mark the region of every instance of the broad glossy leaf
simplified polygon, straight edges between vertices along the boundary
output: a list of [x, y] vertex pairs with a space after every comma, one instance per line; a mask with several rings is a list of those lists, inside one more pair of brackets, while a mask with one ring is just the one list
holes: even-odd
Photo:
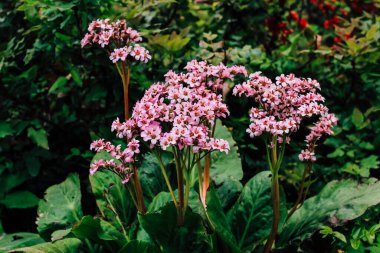
[[98, 237], [103, 240], [109, 241], [118, 240], [122, 241], [125, 239], [122, 233], [114, 226], [110, 223], [101, 219], [100, 220], [99, 226], [100, 224], [100, 229], [97, 233]]
[[211, 224], [211, 229], [222, 239], [224, 243], [226, 243], [233, 252], [239, 252], [236, 240], [232, 233], [226, 217], [224, 213], [217, 194], [213, 189], [210, 189], [207, 195], [206, 203], [207, 205], [207, 217], [205, 217]]
[[100, 219], [96, 219], [91, 216], [88, 216], [90, 215], [82, 217], [82, 218], [79, 222], [75, 224], [71, 230], [71, 231], [75, 236], [76, 238], [83, 239], [91, 239], [95, 240], [98, 238], [97, 233], [97, 232], [100, 228]]
[[22, 233], [6, 234], [1, 235], [0, 240], [0, 252], [7, 252], [14, 249], [24, 247], [31, 246], [45, 242], [38, 234], [30, 233], [26, 233], [20, 232]]
[[[151, 202], [154, 197], [158, 194], [163, 191], [168, 191], [167, 186], [164, 179], [159, 165], [157, 159], [153, 154], [149, 153], [149, 154], [145, 155], [141, 165], [139, 169], [139, 175], [141, 182], [143, 190], [144, 195], [147, 201]], [[170, 152], [163, 152], [163, 157], [162, 155], [163, 162], [166, 168], [166, 172], [170, 175], [170, 170], [168, 165], [172, 159]]]
[[236, 148], [236, 143], [233, 139], [231, 134], [226, 127], [222, 125], [220, 121], [217, 121], [216, 125], [215, 138], [220, 138], [228, 141], [230, 146], [230, 150], [228, 154], [226, 154], [223, 152], [213, 152], [211, 156], [212, 160], [211, 169], [210, 171], [211, 177], [217, 185], [222, 184], [226, 180], [233, 180], [238, 181], [243, 178], [243, 172], [242, 167], [241, 160], [239, 156], [237, 146]]
[[83, 216], [81, 206], [81, 196], [79, 178], [78, 174], [70, 174], [64, 182], [50, 187], [46, 191], [44, 199], [40, 201], [38, 209], [37, 229], [41, 236], [46, 239], [50, 239], [50, 234], [57, 230], [69, 228]]
[[[89, 176], [92, 189], [94, 196], [95, 196], [97, 205], [101, 214], [106, 220], [111, 222], [115, 227], [120, 228], [120, 224], [116, 220], [114, 211], [110, 208], [110, 204], [112, 204], [113, 208], [117, 213], [123, 223], [126, 225], [130, 224], [133, 220], [135, 216], [136, 212], [133, 202], [128, 191], [125, 186], [121, 183], [121, 179], [115, 174], [110, 171], [106, 171], [102, 170], [104, 171], [99, 171], [92, 176]], [[94, 156], [93, 161], [101, 159], [112, 159], [108, 153], [102, 152]]]
[[215, 138], [220, 138], [228, 141], [230, 146], [230, 150], [228, 154], [221, 152], [213, 152], [211, 155], [211, 160], [212, 158], [210, 173], [211, 179], [215, 182], [216, 186], [216, 190], [222, 202], [223, 209], [229, 205], [231, 205], [236, 198], [243, 187], [240, 181], [243, 177], [243, 173], [241, 161], [236, 143], [233, 139], [230, 131], [218, 120], [216, 125]]
[[156, 246], [151, 243], [145, 241], [133, 240], [132, 240], [123, 247], [118, 253], [130, 253], [134, 252], [143, 253], [156, 253], [160, 252], [156, 247]]
[[[142, 214], [138, 214], [139, 221], [143, 229], [148, 233], [150, 237], [158, 242], [161, 246], [164, 252], [174, 253], [179, 252], [200, 252], [209, 252], [210, 247], [207, 241], [207, 235], [205, 229], [202, 224], [201, 217], [197, 214], [193, 213], [189, 209], [186, 213], [185, 218], [185, 224], [181, 227], [177, 227], [177, 211], [171, 199], [165, 205], [164, 202], [169, 199], [169, 193], [161, 193], [154, 199], [149, 207], [149, 212], [143, 215]], [[157, 200], [158, 197], [161, 200]]]
[[[163, 245], [169, 245], [173, 236], [175, 228], [176, 228], [177, 212], [173, 202], [170, 202], [156, 210], [152, 210], [152, 208], [148, 208], [151, 210], [145, 214], [138, 214], [138, 219], [140, 224], [149, 235], [154, 239], [158, 241]], [[162, 198], [162, 196], [158, 194], [157, 198]]]
[[227, 180], [221, 184], [217, 189], [217, 191], [220, 201], [221, 205], [225, 210], [229, 207], [231, 207], [234, 202], [241, 192], [243, 188], [242, 184], [238, 181], [234, 180]]
[[120, 249], [126, 243], [126, 239], [120, 230], [119, 232], [118, 229], [111, 224], [105, 221], [100, 218], [95, 218], [91, 216], [84, 216], [81, 221], [75, 224], [70, 232], [77, 238], [83, 240], [89, 239], [91, 242], [95, 242], [108, 247], [111, 247], [115, 249]]
[[380, 181], [372, 178], [363, 183], [359, 183], [352, 180], [332, 181], [325, 186], [319, 194], [306, 200], [302, 206], [294, 213], [285, 225], [280, 236], [280, 239], [276, 245], [284, 247], [287, 243], [297, 239], [302, 240], [308, 238], [316, 231], [321, 229], [323, 225], [330, 221], [334, 222], [335, 225], [339, 225], [342, 222], [352, 220], [360, 216], [370, 207], [380, 203]]
[[[233, 232], [238, 242], [241, 252], [251, 252], [258, 243], [259, 243], [269, 235], [271, 229], [273, 212], [272, 210], [271, 191], [271, 172], [267, 171], [264, 171], [259, 173], [247, 182], [240, 196], [231, 210], [228, 215], [230, 224]], [[281, 194], [281, 202], [280, 217], [281, 215], [280, 229], [284, 222], [287, 212], [284, 199], [285, 198], [284, 194]]]
[[81, 244], [81, 240], [74, 238], [69, 238], [61, 240], [58, 241], [39, 244], [34, 246], [21, 248], [10, 251], [11, 252], [15, 252], [36, 253], [77, 253]]
[[4, 205], [8, 208], [30, 208], [38, 205], [39, 199], [37, 196], [32, 193], [28, 191], [18, 191], [18, 192], [7, 194], [4, 199], [0, 200], [0, 204]]

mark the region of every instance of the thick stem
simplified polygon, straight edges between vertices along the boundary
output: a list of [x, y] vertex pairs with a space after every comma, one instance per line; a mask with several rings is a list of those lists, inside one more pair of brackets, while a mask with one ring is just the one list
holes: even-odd
[[123, 83], [124, 97], [124, 108], [125, 120], [128, 120], [129, 118], [129, 92], [130, 74], [130, 64], [126, 65], [125, 62], [122, 62], [122, 73], [123, 77], [122, 79]]
[[140, 213], [145, 214], [147, 210], [145, 205], [142, 188], [141, 184], [139, 179], [138, 172], [135, 166], [133, 166], [133, 175], [135, 184], [136, 196], [138, 207]]
[[187, 171], [185, 175], [185, 188], [184, 205], [184, 211], [185, 213], [188, 205], [188, 204], [190, 189], [190, 185], [191, 185], [189, 172]]
[[181, 159], [180, 152], [181, 151], [177, 150], [174, 155], [175, 157], [176, 167], [177, 177], [178, 191], [179, 201], [177, 211], [177, 225], [179, 226], [183, 226], [184, 222], [184, 184], [183, 173], [181, 165]]
[[211, 163], [211, 159], [210, 154], [207, 154], [204, 161], [203, 184], [201, 195], [201, 200], [205, 208], [206, 208], [206, 199], [207, 191], [209, 187], [210, 169]]
[[311, 164], [308, 162], [305, 163], [304, 171], [300, 185], [299, 192], [298, 190], [298, 195], [297, 199], [295, 203], [289, 212], [287, 216], [286, 221], [288, 221], [288, 220], [298, 208], [299, 204], [301, 204], [302, 201], [304, 196], [305, 188], [305, 181], [309, 173], [311, 168]]
[[273, 173], [272, 180], [272, 196], [273, 214], [273, 218], [271, 231], [266, 243], [264, 251], [264, 253], [268, 253], [271, 252], [272, 246], [276, 238], [277, 233], [280, 220], [280, 197], [279, 186], [278, 175], [277, 171]]
[[[277, 163], [283, 158], [281, 156], [279, 160], [277, 152], [277, 136], [273, 136], [271, 146], [271, 155], [270, 159], [271, 165], [270, 165], [272, 173], [272, 182], [271, 191], [272, 199], [273, 215], [272, 226], [271, 231], [269, 235], [264, 249], [264, 253], [268, 253], [271, 252], [272, 246], [276, 238], [277, 233], [280, 220], [280, 196], [279, 187], [278, 172], [281, 165]], [[279, 153], [283, 156], [283, 150]]]

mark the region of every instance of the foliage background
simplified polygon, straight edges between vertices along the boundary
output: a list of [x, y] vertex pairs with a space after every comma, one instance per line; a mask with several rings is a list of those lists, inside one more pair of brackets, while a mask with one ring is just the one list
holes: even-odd
[[[83, 208], [85, 213], [95, 214], [95, 200], [89, 189], [88, 168], [93, 154], [88, 151], [90, 141], [98, 137], [112, 139], [109, 127], [114, 118], [122, 115], [122, 87], [115, 69], [102, 51], [95, 48], [81, 49], [80, 44], [89, 22], [97, 18], [126, 19], [132, 27], [142, 32], [145, 44], [154, 57], [148, 64], [132, 67], [131, 92], [132, 103], [138, 100], [151, 83], [162, 80], [168, 69], [180, 70], [191, 58], [205, 59], [214, 63], [244, 64], [252, 71], [262, 71], [272, 78], [282, 73], [290, 73], [319, 80], [328, 105], [339, 118], [336, 135], [326, 140], [318, 150], [320, 156], [315, 168], [310, 193], [318, 192], [331, 179], [353, 178], [359, 180], [372, 176], [379, 178], [380, 130], [380, 100], [379, 1], [320, 1], [316, 0], [290, 1], [281, 0], [239, 1], [179, 1], [77, 0], [57, 1], [16, 0], [0, 2], [0, 104], [0, 224], [5, 232], [35, 231], [36, 205], [48, 186], [63, 181], [70, 172], [79, 172], [84, 196]], [[249, 123], [247, 112], [251, 105], [248, 101], [227, 95], [226, 99], [233, 116], [224, 122], [232, 131], [239, 148], [244, 170], [244, 182], [265, 168], [261, 140], [251, 140], [244, 131]], [[288, 152], [286, 163], [281, 173], [288, 200], [295, 201], [297, 185], [301, 178], [302, 168], [295, 162], [303, 141], [301, 133]], [[346, 224], [338, 230], [353, 240], [358, 229], [367, 229], [379, 223], [378, 207], [374, 207], [358, 220]], [[304, 247], [317, 250], [326, 246], [347, 247], [335, 234], [326, 229], [327, 238], [318, 233]]]

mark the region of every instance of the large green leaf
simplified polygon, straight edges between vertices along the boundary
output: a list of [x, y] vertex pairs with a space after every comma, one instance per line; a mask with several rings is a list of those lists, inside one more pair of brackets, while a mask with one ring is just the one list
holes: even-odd
[[342, 221], [346, 221], [354, 219], [360, 216], [370, 207], [380, 203], [380, 182], [373, 178], [364, 183], [359, 183], [352, 180], [332, 181], [325, 186], [319, 194], [306, 200], [302, 206], [291, 217], [285, 225], [281, 234], [280, 239], [276, 245], [283, 246], [296, 239], [303, 240], [309, 237], [316, 231], [329, 221], [333, 220], [336, 225]]
[[148, 242], [144, 241], [133, 240], [126, 244], [118, 253], [130, 253], [134, 252], [143, 253], [155, 253], [160, 252], [153, 244]]
[[217, 194], [213, 189], [210, 189], [207, 195], [206, 203], [207, 205], [207, 211], [206, 209], [207, 215], [203, 218], [207, 219], [211, 226], [211, 228], [229, 247], [233, 252], [239, 252], [236, 240], [232, 233], [226, 217], [224, 213]]
[[184, 252], [194, 253], [209, 252], [210, 247], [207, 241], [207, 235], [200, 216], [188, 210], [185, 216], [185, 224], [181, 227], [177, 227], [177, 211], [173, 202], [171, 202], [170, 194], [163, 192], [156, 196], [149, 207], [149, 212], [145, 214], [139, 214], [138, 217], [140, 224], [144, 230], [148, 233], [151, 238], [161, 245], [163, 252], [175, 253], [178, 252]]
[[97, 233], [100, 228], [100, 219], [98, 219], [88, 215], [89, 216], [84, 216], [79, 222], [75, 224], [71, 230], [71, 233], [75, 235], [76, 238], [83, 239], [90, 239], [94, 240], [98, 239], [98, 237]]
[[223, 139], [228, 141], [230, 146], [230, 150], [228, 154], [226, 154], [223, 152], [213, 152], [211, 155], [211, 167], [210, 171], [211, 179], [216, 183], [216, 189], [221, 201], [221, 203], [224, 208], [228, 206], [233, 204], [233, 202], [241, 191], [243, 187], [240, 181], [243, 177], [243, 172], [242, 167], [241, 160], [239, 156], [238, 149], [230, 131], [218, 120], [216, 124], [215, 138]]
[[72, 235], [79, 239], [84, 240], [89, 240], [95, 242], [108, 248], [119, 249], [123, 247], [127, 241], [122, 232], [115, 227], [111, 224], [105, 221], [100, 218], [95, 218], [91, 216], [84, 216], [81, 221], [75, 224], [71, 230]]
[[215, 138], [219, 138], [228, 141], [230, 146], [230, 150], [228, 154], [226, 154], [223, 152], [213, 152], [211, 156], [212, 160], [211, 169], [210, 171], [211, 177], [217, 185], [222, 184], [226, 180], [233, 180], [240, 181], [243, 177], [243, 173], [241, 161], [236, 143], [233, 139], [230, 131], [226, 127], [222, 125], [220, 121], [217, 121], [216, 125]]
[[44, 243], [33, 246], [21, 248], [16, 249], [9, 252], [15, 252], [36, 253], [77, 253], [81, 244], [81, 240], [74, 238], [69, 238], [65, 239], [53, 242]]
[[[228, 215], [231, 227], [234, 234], [237, 239], [240, 250], [240, 252], [251, 252], [255, 247], [255, 246], [269, 235], [271, 229], [273, 212], [272, 210], [271, 191], [271, 172], [267, 171], [263, 171], [258, 174], [248, 181], [243, 190], [238, 200], [230, 211]], [[287, 212], [284, 199], [285, 198], [284, 194], [281, 194], [281, 204], [280, 215], [281, 217], [280, 228], [284, 222]]]
[[79, 178], [78, 174], [70, 174], [64, 182], [52, 186], [47, 189], [44, 199], [40, 201], [38, 209], [37, 228], [38, 231], [42, 237], [48, 240], [50, 236], [54, 231], [69, 228], [83, 216], [81, 206], [81, 196]]
[[[111, 222], [115, 227], [120, 228], [120, 224], [116, 221], [115, 216], [115, 210], [121, 221], [126, 225], [131, 223], [134, 219], [136, 212], [136, 210], [132, 200], [126, 186], [121, 183], [121, 179], [114, 173], [110, 171], [101, 170], [103, 171], [99, 171], [92, 176], [90, 176], [90, 181], [92, 188], [93, 193], [96, 199], [97, 205], [101, 214], [106, 220]], [[94, 156], [93, 161], [101, 159], [112, 159], [109, 154], [105, 152], [101, 152]]]
[[4, 205], [8, 208], [28, 208], [33, 207], [37, 205], [39, 201], [38, 197], [32, 193], [28, 191], [18, 191], [18, 192], [7, 194], [4, 199], [0, 200], [0, 204]]
[[0, 252], [7, 252], [14, 249], [24, 247], [31, 246], [45, 242], [38, 234], [30, 233], [24, 233], [20, 232], [22, 233], [8, 234], [4, 234], [0, 236]]
[[[148, 208], [151, 210], [145, 214], [139, 214], [138, 217], [140, 224], [149, 235], [154, 239], [158, 241], [163, 245], [166, 246], [170, 244], [173, 237], [174, 231], [176, 227], [177, 213], [176, 209], [173, 202], [167, 202], [165, 205], [156, 210], [152, 210], [152, 208]], [[158, 195], [158, 198], [160, 198], [164, 195]]]
[[[169, 191], [166, 184], [156, 157], [150, 153], [145, 155], [141, 165], [139, 169], [139, 174], [143, 190], [144, 195], [147, 201], [151, 202], [154, 197], [162, 191]], [[169, 175], [170, 175], [169, 164], [172, 159], [172, 155], [168, 152], [163, 152], [162, 159], [165, 166]]]

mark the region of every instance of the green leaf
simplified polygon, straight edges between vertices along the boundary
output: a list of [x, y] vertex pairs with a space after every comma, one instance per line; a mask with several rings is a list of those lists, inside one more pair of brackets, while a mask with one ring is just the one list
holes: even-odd
[[149, 213], [150, 212], [153, 212], [160, 209], [162, 207], [169, 203], [172, 199], [171, 194], [168, 192], [160, 192], [153, 200], [150, 204], [148, 208]]
[[334, 224], [339, 225], [339, 221], [345, 221], [352, 220], [360, 216], [370, 207], [380, 203], [380, 181], [372, 178], [363, 183], [359, 183], [352, 180], [332, 181], [325, 186], [319, 194], [306, 200], [302, 206], [293, 214], [285, 225], [281, 233], [277, 246], [283, 246], [292, 241], [298, 239], [303, 240], [310, 237], [316, 231], [322, 228], [324, 224], [330, 220], [334, 220]]
[[71, 68], [70, 71], [72, 77], [75, 83], [81, 87], [82, 87], [83, 83], [83, 82], [80, 75], [79, 71], [75, 68]]
[[243, 188], [242, 184], [238, 181], [234, 180], [226, 180], [226, 181], [222, 183], [223, 184], [219, 186], [216, 191], [217, 191], [221, 205], [224, 209], [228, 207], [231, 207], [234, 202], [237, 198], [241, 192]]
[[372, 169], [376, 169], [379, 168], [380, 161], [377, 160], [379, 156], [373, 155], [370, 156], [365, 158], [360, 161], [360, 166], [364, 169], [368, 170]]
[[8, 234], [4, 234], [0, 236], [0, 252], [7, 252], [14, 249], [24, 247], [31, 246], [45, 242], [38, 234], [31, 233], [27, 233], [19, 232], [21, 233]]
[[39, 198], [32, 193], [28, 191], [18, 191], [18, 192], [7, 194], [4, 199], [0, 200], [0, 203], [4, 205], [8, 208], [30, 208], [36, 206], [37, 206], [38, 202], [39, 202]]
[[362, 112], [357, 108], [355, 107], [352, 114], [352, 121], [354, 125], [358, 128], [360, 128], [364, 121], [364, 116]]
[[149, 207], [149, 212], [145, 214], [138, 214], [138, 219], [141, 226], [149, 235], [153, 239], [157, 241], [162, 247], [162, 252], [176, 253], [177, 252], [203, 252], [209, 252], [210, 247], [207, 242], [207, 234], [201, 220], [200, 216], [188, 210], [185, 216], [185, 224], [181, 227], [177, 227], [177, 211], [171, 199], [169, 201], [169, 193], [162, 193], [157, 195]]
[[375, 25], [372, 25], [370, 29], [367, 31], [366, 35], [366, 39], [369, 40], [373, 39], [375, 35], [378, 30], [378, 28], [377, 24], [373, 24]]
[[69, 238], [61, 240], [58, 241], [39, 244], [34, 246], [21, 248], [10, 251], [11, 252], [15, 252], [36, 253], [77, 253], [81, 244], [81, 240], [74, 238]]
[[67, 79], [65, 77], [61, 76], [62, 77], [58, 77], [57, 79], [50, 88], [48, 92], [50, 94], [56, 93], [60, 91], [66, 84], [67, 83]]
[[98, 237], [103, 240], [110, 241], [118, 240], [119, 241], [124, 241], [125, 239], [123, 234], [114, 226], [110, 223], [101, 219], [99, 225], [100, 225], [100, 229], [97, 233]]
[[[268, 236], [271, 230], [272, 220], [273, 214], [271, 196], [271, 172], [267, 171], [264, 171], [259, 173], [247, 182], [239, 198], [228, 214], [229, 219], [232, 231], [237, 239], [241, 252], [250, 252], [263, 240]], [[285, 197], [282, 190], [281, 198], [280, 215], [281, 216], [279, 228], [281, 228], [285, 220], [287, 212], [284, 199]]]
[[89, 239], [96, 240], [98, 237], [97, 233], [100, 228], [100, 219], [96, 219], [89, 215], [88, 216], [84, 216], [79, 222], [75, 224], [71, 230], [71, 231], [75, 236], [76, 238], [83, 239]]
[[37, 229], [41, 236], [46, 239], [50, 239], [50, 235], [57, 230], [70, 228], [75, 222], [79, 221], [82, 216], [81, 201], [81, 196], [79, 178], [78, 174], [70, 174], [64, 182], [52, 186], [47, 189], [44, 199], [40, 201], [38, 209]]
[[12, 135], [13, 131], [11, 124], [6, 122], [0, 122], [0, 138], [4, 138], [4, 137]]
[[71, 228], [67, 228], [69, 229], [58, 230], [54, 231], [51, 235], [51, 240], [54, 241], [60, 240], [63, 239], [63, 238], [71, 233]]
[[[145, 155], [141, 164], [139, 168], [139, 174], [142, 187], [145, 199], [150, 203], [154, 197], [158, 194], [163, 191], [168, 191], [168, 189], [162, 174], [161, 169], [158, 163], [157, 159], [154, 154], [150, 153]], [[163, 152], [162, 159], [170, 179], [170, 170], [168, 170], [169, 164], [172, 159], [172, 155], [168, 152]]]
[[35, 129], [31, 127], [27, 129], [28, 133], [28, 137], [40, 147], [45, 149], [49, 149], [47, 134], [45, 130], [43, 129], [35, 130]]
[[243, 187], [240, 181], [243, 177], [243, 173], [241, 160], [239, 156], [238, 149], [230, 131], [218, 120], [216, 124], [215, 138], [223, 139], [228, 141], [230, 146], [230, 150], [228, 154], [221, 152], [215, 152], [211, 153], [211, 164], [210, 175], [211, 179], [215, 182], [216, 186], [216, 190], [219, 196], [222, 201], [222, 206], [225, 207], [232, 204], [234, 199], [236, 199], [239, 193]]
[[[170, 202], [156, 210], [152, 210], [152, 208], [149, 208], [151, 211], [145, 214], [138, 214], [138, 218], [139, 222], [146, 232], [153, 238], [161, 243], [162, 245], [167, 246], [171, 243], [175, 228], [176, 228], [177, 212], [173, 202]], [[165, 195], [158, 195], [157, 198], [161, 198]]]
[[216, 129], [214, 137], [217, 138], [223, 139], [229, 142], [230, 146], [230, 150], [228, 154], [226, 154], [223, 152], [214, 152], [211, 154], [212, 162], [210, 173], [211, 174], [211, 178], [215, 181], [216, 185], [222, 184], [226, 180], [233, 180], [238, 181], [243, 178], [243, 173], [241, 161], [236, 144], [236, 143], [233, 139], [231, 134], [226, 127], [222, 125], [219, 119], [216, 124]]
[[224, 213], [218, 197], [216, 193], [213, 189], [210, 189], [207, 194], [206, 204], [207, 206], [207, 217], [211, 225], [212, 229], [229, 247], [233, 252], [240, 252], [237, 245], [236, 239], [232, 233], [226, 217]]
[[133, 240], [129, 242], [123, 247], [123, 248], [118, 251], [118, 253], [130, 253], [134, 252], [143, 253], [156, 253], [160, 252], [154, 245], [150, 243], [145, 241]]

